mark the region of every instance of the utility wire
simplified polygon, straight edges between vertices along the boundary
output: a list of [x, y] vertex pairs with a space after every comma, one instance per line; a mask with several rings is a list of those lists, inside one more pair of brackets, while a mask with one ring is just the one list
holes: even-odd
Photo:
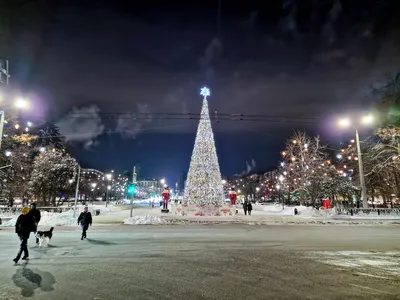
[[[129, 112], [130, 113], [124, 112], [113, 112], [109, 113], [97, 113], [96, 116], [105, 116], [103, 117], [112, 116], [116, 116], [116, 115], [120, 117], [124, 116], [128, 117], [129, 116], [171, 116], [190, 117], [194, 116], [195, 118], [202, 115], [199, 113], [151, 113]], [[245, 117], [249, 118], [253, 117], [254, 118], [286, 118], [307, 119], [318, 120], [322, 118], [314, 117], [299, 117], [281, 116], [261, 114], [253, 114], [231, 113], [219, 113], [218, 111], [218, 116], [229, 117]], [[84, 116], [88, 115], [93, 117], [95, 115], [92, 113], [73, 113], [67, 116]], [[214, 115], [210, 114], [210, 117]]]
[[[264, 122], [303, 123], [313, 123], [318, 122], [322, 120], [322, 118], [313, 118], [291, 117], [282, 117], [262, 115], [253, 115], [231, 114], [221, 114], [217, 116], [219, 117], [210, 116], [209, 120], [218, 122], [223, 121], [235, 121], [258, 122]], [[203, 119], [200, 114], [140, 114], [111, 114], [107, 117], [103, 117], [102, 119], [111, 120], [199, 120]], [[86, 114], [71, 114], [62, 118], [65, 119], [77, 119], [81, 120], [92, 119], [99, 119], [100, 115]]]

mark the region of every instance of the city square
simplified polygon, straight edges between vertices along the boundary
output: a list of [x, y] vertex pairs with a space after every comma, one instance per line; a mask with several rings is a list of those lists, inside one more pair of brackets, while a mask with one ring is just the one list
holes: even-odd
[[43, 300], [96, 299], [328, 299], [400, 299], [400, 48], [399, 5], [394, 1], [303, 1], [299, 0], [230, 2], [222, 0], [198, 2], [37, 1], [0, 1], [0, 300], [33, 299]]

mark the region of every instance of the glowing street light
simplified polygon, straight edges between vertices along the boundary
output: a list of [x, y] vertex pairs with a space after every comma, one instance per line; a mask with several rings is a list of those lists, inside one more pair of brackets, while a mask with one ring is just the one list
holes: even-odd
[[[0, 149], [1, 147], [3, 135], [4, 124], [6, 123], [5, 118], [5, 111], [3, 110], [1, 111], [0, 112], [1, 115], [0, 120]], [[22, 98], [18, 98], [14, 104], [16, 108], [23, 109], [28, 107], [29, 106], [29, 102]], [[16, 127], [17, 130], [19, 127], [18, 123], [18, 128]]]
[[29, 106], [29, 102], [26, 100], [22, 98], [18, 98], [15, 103], [15, 107], [18, 108], [27, 108]]
[[226, 180], [222, 180], [222, 184], [225, 185], [226, 184]]
[[367, 116], [363, 116], [361, 120], [362, 123], [368, 125], [373, 123], [374, 119], [372, 115], [365, 115]]
[[[363, 203], [363, 208], [367, 208], [369, 207], [367, 199], [367, 191], [365, 182], [365, 178], [363, 166], [361, 149], [358, 129], [356, 125], [355, 127], [356, 143], [358, 160], [359, 164], [359, 168], [361, 191], [361, 199]], [[365, 125], [370, 125], [373, 123], [374, 119], [372, 115], [366, 115], [361, 118], [360, 123], [360, 124]], [[349, 118], [343, 118], [338, 121], [338, 125], [342, 127], [348, 127], [352, 124]]]
[[166, 179], [161, 179], [160, 182], [163, 186], [164, 185], [166, 181], [164, 180]]
[[349, 118], [342, 118], [338, 120], [338, 125], [342, 127], [347, 127], [351, 125], [351, 122]]

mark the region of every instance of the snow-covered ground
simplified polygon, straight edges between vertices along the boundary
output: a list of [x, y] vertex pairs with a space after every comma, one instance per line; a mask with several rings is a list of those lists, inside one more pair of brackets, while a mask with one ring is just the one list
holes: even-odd
[[[311, 207], [299, 206], [286, 206], [283, 210], [281, 205], [253, 205], [252, 216], [244, 216], [241, 205], [237, 205], [238, 214], [231, 216], [219, 216], [201, 217], [192, 215], [182, 216], [176, 213], [177, 208], [174, 203], [170, 208], [170, 213], [166, 214], [162, 213], [158, 203], [155, 203], [155, 208], [151, 207], [152, 200], [148, 200], [140, 200], [141, 207], [135, 207], [133, 210], [133, 217], [129, 219], [130, 213], [130, 206], [100, 205], [88, 205], [89, 209], [93, 214], [94, 220], [94, 224], [99, 224], [122, 223], [131, 225], [150, 224], [178, 224], [201, 223], [219, 223], [224, 222], [241, 223], [253, 225], [278, 224], [314, 224], [318, 225], [337, 224], [349, 225], [352, 224], [373, 225], [380, 224], [387, 224], [387, 220], [396, 221], [396, 215], [376, 216], [374, 215], [350, 216], [335, 215], [334, 209], [328, 210], [318, 210]], [[42, 211], [42, 219], [40, 223], [40, 227], [77, 225], [77, 216], [83, 210], [84, 206], [80, 204], [78, 211], [74, 219], [72, 210], [62, 213], [52, 213]], [[14, 226], [18, 215], [13, 215], [11, 220], [4, 222], [2, 226], [7, 227]], [[100, 215], [96, 217], [96, 210], [100, 210]], [[294, 215], [294, 209], [297, 209], [298, 214]], [[400, 215], [397, 220], [400, 222]]]
[[285, 206], [283, 209], [281, 205], [270, 204], [272, 205], [254, 205], [253, 207], [257, 212], [261, 208], [264, 213], [268, 215], [284, 215], [286, 216], [295, 215], [295, 208], [298, 212], [298, 217], [331, 217], [335, 214], [333, 209], [326, 210], [322, 209], [318, 210], [312, 207], [300, 206]]
[[[60, 226], [77, 225], [77, 220], [79, 213], [83, 211], [84, 206], [78, 206], [77, 212], [74, 218], [74, 213], [72, 209], [68, 211], [60, 213], [41, 211], [41, 220], [39, 224], [39, 229], [42, 227]], [[100, 214], [103, 213], [107, 214], [113, 212], [118, 211], [115, 206], [108, 206], [108, 207], [97, 205], [88, 205], [89, 210], [94, 214], [96, 210], [100, 210]], [[7, 227], [11, 227], [15, 226], [16, 220], [17, 222], [18, 215], [10, 215], [11, 219], [5, 222], [0, 226]]]
[[149, 225], [162, 224], [166, 224], [169, 222], [164, 218], [153, 216], [147, 215], [139, 216], [141, 215], [137, 215], [135, 216], [127, 218], [129, 219], [124, 220], [124, 224], [133, 225]]
[[[43, 227], [60, 226], [73, 225], [77, 224], [77, 216], [75, 219], [73, 216], [73, 210], [62, 213], [59, 213], [41, 212], [41, 220], [39, 225], [39, 229]], [[18, 216], [14, 216], [13, 218], [8, 221], [3, 223], [1, 226], [6, 227], [11, 227], [15, 226]]]
[[400, 256], [400, 252], [372, 252], [350, 251], [324, 251], [322, 252], [312, 252], [309, 258], [325, 264], [333, 265], [340, 268], [349, 269], [353, 269], [355, 273], [360, 276], [364, 276], [384, 278], [388, 276], [398, 276], [400, 273], [400, 266], [399, 262]]

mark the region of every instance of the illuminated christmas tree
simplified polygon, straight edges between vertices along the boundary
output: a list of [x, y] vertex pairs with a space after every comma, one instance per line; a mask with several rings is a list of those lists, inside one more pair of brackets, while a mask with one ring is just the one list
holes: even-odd
[[222, 205], [224, 202], [224, 198], [223, 187], [217, 155], [214, 140], [214, 136], [212, 131], [209, 113], [207, 97], [211, 94], [209, 88], [201, 88], [201, 95], [204, 96], [202, 109], [193, 151], [192, 155], [183, 199], [185, 203], [203, 205], [207, 204], [218, 205]]

